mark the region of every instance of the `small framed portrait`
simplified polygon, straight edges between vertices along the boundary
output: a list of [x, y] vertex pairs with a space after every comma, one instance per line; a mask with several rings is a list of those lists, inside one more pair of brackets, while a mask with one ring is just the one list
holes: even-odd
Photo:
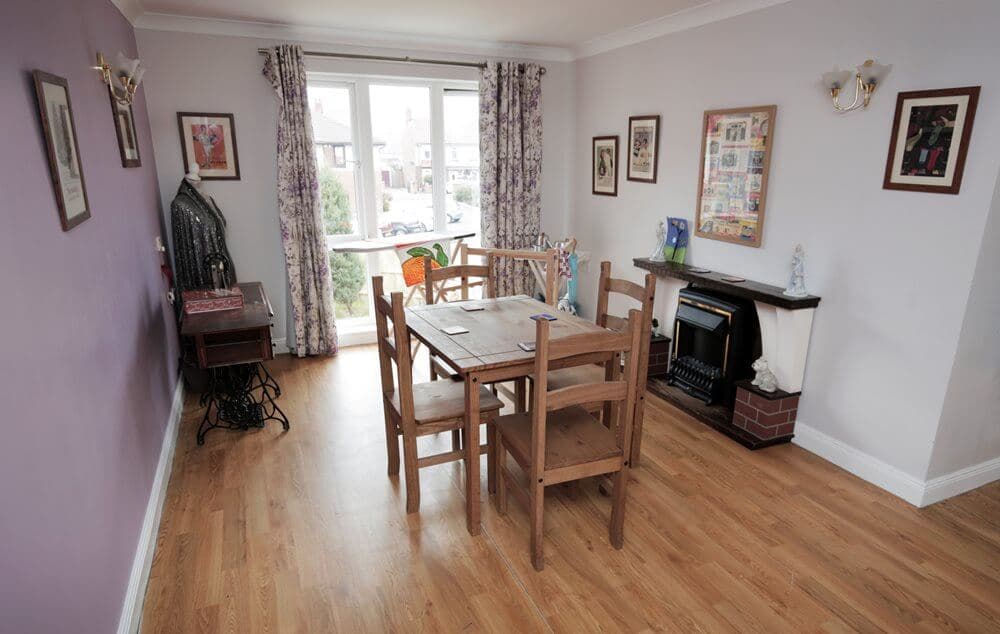
[[655, 183], [657, 176], [659, 130], [660, 120], [660, 115], [643, 115], [629, 117], [629, 132], [627, 180], [640, 182]]
[[47, 151], [50, 173], [53, 184], [59, 215], [63, 231], [68, 231], [90, 218], [90, 213], [71, 102], [66, 79], [36, 69], [33, 75], [43, 133]]
[[592, 193], [598, 195], [617, 196], [618, 168], [618, 150], [619, 136], [605, 136], [593, 137], [592, 172]]
[[133, 110], [131, 104], [127, 105], [120, 104], [109, 91], [111, 106], [114, 119], [114, 124], [121, 161], [122, 168], [133, 168], [142, 166], [137, 141]]
[[959, 193], [979, 95], [980, 86], [959, 88], [904, 92], [898, 94], [883, 185], [883, 189], [891, 189], [950, 194]]
[[233, 113], [202, 113], [178, 112], [177, 116], [183, 155], [185, 173], [189, 172], [191, 165], [196, 163], [200, 169], [200, 177], [204, 180], [240, 180], [240, 175]]

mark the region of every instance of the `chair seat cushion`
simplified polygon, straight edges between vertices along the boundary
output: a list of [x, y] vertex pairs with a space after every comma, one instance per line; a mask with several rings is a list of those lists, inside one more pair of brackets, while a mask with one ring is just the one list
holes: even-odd
[[[417, 425], [431, 423], [454, 418], [463, 418], [465, 410], [465, 404], [464, 383], [459, 383], [448, 380], [437, 380], [413, 385], [413, 393], [415, 421]], [[480, 412], [486, 412], [498, 410], [503, 406], [502, 402], [485, 387], [480, 386]], [[394, 392], [390, 399], [393, 407], [400, 413], [398, 392]]]
[[605, 381], [605, 367], [592, 364], [587, 364], [556, 370], [552, 370], [548, 372], [547, 379], [548, 390], [550, 391], [581, 384]]
[[[578, 405], [564, 409], [549, 412], [546, 421], [545, 469], [552, 469], [586, 463], [622, 455], [622, 451], [617, 446], [615, 434], [601, 424], [599, 420]], [[527, 468], [530, 463], [531, 449], [531, 413], [519, 413], [497, 417], [495, 423], [505, 445], [523, 467]]]

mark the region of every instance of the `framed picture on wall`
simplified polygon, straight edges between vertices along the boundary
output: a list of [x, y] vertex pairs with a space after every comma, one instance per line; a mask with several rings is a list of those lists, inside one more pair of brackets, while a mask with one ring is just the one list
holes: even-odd
[[640, 182], [655, 183], [657, 178], [658, 148], [660, 115], [644, 115], [629, 117], [629, 135], [627, 175], [627, 180]]
[[950, 194], [959, 194], [960, 187], [979, 95], [980, 86], [959, 88], [904, 92], [898, 94], [883, 185], [883, 189], [891, 189]]
[[114, 120], [114, 124], [120, 155], [122, 167], [127, 168], [141, 167], [141, 163], [137, 141], [133, 110], [131, 104], [125, 105], [120, 104], [109, 91], [111, 106]]
[[181, 142], [185, 173], [189, 172], [192, 164], [197, 163], [200, 169], [200, 175], [203, 180], [240, 180], [240, 175], [233, 113], [202, 113], [178, 112], [177, 116]]
[[695, 229], [698, 236], [755, 247], [761, 244], [769, 169], [776, 111], [775, 105], [706, 111], [704, 115], [701, 159]]
[[619, 136], [605, 136], [593, 137], [592, 164], [592, 194], [599, 195], [617, 196], [618, 168], [618, 150]]
[[66, 79], [36, 69], [33, 75], [43, 133], [47, 151], [50, 173], [54, 189], [58, 211], [63, 231], [68, 231], [91, 217], [90, 213], [71, 102]]

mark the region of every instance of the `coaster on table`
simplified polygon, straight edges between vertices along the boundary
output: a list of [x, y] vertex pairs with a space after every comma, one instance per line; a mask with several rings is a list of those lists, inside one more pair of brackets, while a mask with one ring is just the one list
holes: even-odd
[[723, 276], [721, 279], [724, 281], [734, 283], [744, 282], [747, 280], [744, 278], [733, 276]]
[[702, 268], [688, 268], [689, 272], [699, 274], [707, 273], [712, 272], [708, 269]]
[[468, 329], [461, 326], [448, 326], [441, 329], [443, 333], [450, 335], [454, 335], [468, 333], [469, 331]]
[[480, 311], [484, 310], [485, 307], [480, 304], [461, 304], [462, 310], [469, 312]]

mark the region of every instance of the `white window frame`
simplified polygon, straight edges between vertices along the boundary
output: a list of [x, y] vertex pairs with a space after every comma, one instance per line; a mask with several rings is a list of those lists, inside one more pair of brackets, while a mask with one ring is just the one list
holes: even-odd
[[[444, 232], [447, 225], [446, 209], [447, 161], [445, 154], [444, 115], [444, 93], [448, 89], [478, 91], [478, 82], [473, 80], [445, 80], [430, 78], [349, 74], [309, 71], [307, 75], [307, 83], [312, 86], [348, 87], [351, 99], [352, 137], [358, 208], [358, 224], [356, 234], [328, 236], [328, 245], [354, 240], [379, 237], [377, 215], [381, 204], [376, 199], [373, 135], [372, 129], [370, 91], [372, 84], [429, 88], [432, 182], [433, 231]], [[374, 342], [374, 314], [371, 306], [368, 317], [341, 321], [340, 333], [342, 346]], [[378, 253], [369, 253], [366, 258], [369, 273], [378, 267]], [[369, 276], [366, 285], [367, 296], [373, 296]]]

